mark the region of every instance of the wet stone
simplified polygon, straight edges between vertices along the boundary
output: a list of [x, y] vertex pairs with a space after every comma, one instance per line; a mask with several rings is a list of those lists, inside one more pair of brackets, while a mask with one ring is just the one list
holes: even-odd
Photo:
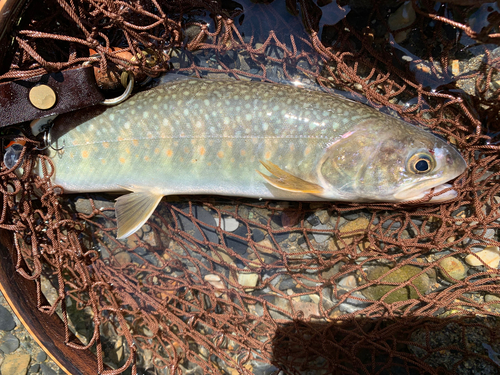
[[252, 231], [252, 239], [254, 242], [258, 242], [262, 241], [265, 237], [265, 232], [258, 228], [253, 228]]
[[[232, 232], [239, 228], [239, 222], [235, 219], [232, 217], [228, 216], [224, 216], [223, 215], [221, 223], [221, 229], [225, 231]], [[215, 217], [216, 226], [217, 224], [218, 226], [220, 221], [218, 217], [216, 219]]]
[[383, 229], [387, 229], [391, 228], [393, 230], [401, 228], [402, 225], [401, 222], [399, 222], [391, 220], [387, 220], [382, 223], [382, 227]]
[[[400, 289], [395, 285], [374, 285], [362, 290], [362, 294], [367, 298], [375, 300], [379, 300], [388, 293], [383, 300], [387, 303], [391, 303], [419, 298], [418, 294], [415, 288], [419, 290], [421, 294], [425, 294], [430, 285], [430, 278], [424, 273], [412, 281], [412, 286], [409, 285]], [[405, 265], [399, 269], [395, 270], [388, 275], [381, 279], [381, 283], [385, 282], [398, 284], [403, 283], [422, 271], [421, 269], [415, 266]], [[387, 273], [390, 269], [389, 267], [381, 266], [370, 269], [367, 274], [369, 280], [375, 280]]]
[[[314, 238], [316, 242], [321, 243], [322, 243], [326, 241], [331, 237], [331, 233], [325, 232], [327, 233], [313, 232], [312, 233]], [[312, 227], [315, 230], [329, 230], [333, 229], [328, 225], [320, 224]]]
[[321, 224], [320, 220], [315, 214], [311, 215], [306, 219], [313, 227]]
[[284, 275], [283, 278], [280, 283], [279, 288], [280, 290], [284, 291], [286, 290], [295, 288], [297, 283], [296, 282], [294, 279], [288, 276]]
[[19, 339], [15, 336], [9, 333], [8, 333], [1, 339], [0, 344], [0, 350], [5, 354], [9, 354], [13, 352], [18, 349], [19, 345]]
[[[193, 236], [199, 241], [204, 241], [204, 235], [209, 240], [207, 241], [218, 244], [219, 242], [219, 238], [217, 232], [212, 228], [203, 225], [203, 223], [210, 225], [215, 227], [216, 223], [215, 219], [211, 213], [202, 207], [198, 206], [192, 206], [192, 213], [194, 217], [202, 223], [198, 222], [198, 226], [202, 228], [203, 234], [200, 231], [196, 225], [187, 217], [181, 214], [176, 214], [180, 222], [180, 226], [183, 231], [190, 232], [194, 232]], [[187, 207], [181, 210], [190, 216], [190, 209], [191, 208]]]
[[338, 282], [338, 286], [343, 289], [348, 291], [353, 289], [357, 287], [357, 282], [355, 276], [351, 275], [349, 275], [343, 278]]
[[45, 363], [41, 363], [40, 365], [41, 371], [43, 375], [57, 375], [57, 372], [51, 368]]
[[442, 277], [450, 282], [454, 282], [454, 280], [452, 279], [461, 280], [466, 277], [468, 269], [460, 260], [454, 257], [448, 257], [441, 260], [439, 264], [452, 278], [448, 277], [440, 268], [440, 273]]
[[[252, 288], [256, 286], [258, 282], [259, 275], [255, 273], [240, 273], [238, 276], [238, 283], [242, 286], [246, 287], [250, 287]], [[248, 289], [251, 290], [253, 289]]]
[[[70, 205], [74, 211], [88, 215], [92, 214], [93, 210], [89, 199], [87, 198], [89, 197], [93, 200], [95, 208], [99, 210], [103, 209], [114, 208], [114, 202], [102, 196], [90, 194], [89, 196], [77, 196], [70, 204]], [[114, 211], [110, 210], [109, 211], [105, 210], [106, 211], [101, 211], [104, 216], [110, 217], [114, 217]]]
[[[117, 253], [115, 256], [115, 260], [122, 266], [124, 266], [131, 262], [131, 255], [126, 251], [122, 251], [124, 252]], [[138, 259], [135, 255], [134, 257], [137, 259]]]
[[[240, 255], [244, 255], [248, 247], [248, 243], [246, 240], [231, 236], [232, 235], [226, 234], [228, 235], [223, 236], [227, 246]], [[241, 237], [246, 238], [248, 234], [247, 226], [242, 225], [231, 234], [237, 235]]]
[[0, 305], [0, 330], [9, 331], [13, 330], [16, 326], [16, 324], [11, 313], [4, 307]]
[[289, 238], [290, 232], [283, 232], [281, 233], [273, 233], [272, 235], [277, 242], [279, 243], [284, 241]]
[[495, 295], [487, 294], [489, 295], [485, 295], [484, 300], [488, 303], [492, 303], [490, 306], [494, 308], [500, 308], [500, 297]]
[[[341, 237], [345, 237], [354, 236], [354, 234], [350, 235], [345, 234], [345, 233], [353, 231], [358, 231], [365, 230], [367, 229], [369, 225], [369, 220], [364, 217], [360, 217], [356, 219], [357, 220], [347, 222], [347, 223], [340, 228], [341, 236]], [[360, 234], [355, 234], [358, 235]]]
[[351, 211], [342, 213], [342, 217], [347, 220], [350, 221], [356, 220], [359, 216], [360, 217], [362, 210], [354, 210], [356, 211]]
[[17, 354], [13, 353], [15, 354], [10, 354], [6, 355], [0, 369], [0, 373], [3, 375], [26, 375], [30, 361], [30, 355], [26, 354]]
[[37, 362], [43, 362], [47, 359], [47, 355], [44, 351], [40, 351], [37, 355], [36, 358]]
[[40, 364], [36, 363], [38, 364], [35, 364], [31, 366], [30, 367], [28, 371], [28, 374], [38, 374], [38, 373], [40, 369]]
[[465, 259], [466, 263], [472, 266], [476, 267], [481, 266], [485, 264], [492, 268], [497, 268], [500, 263], [500, 254], [498, 246], [489, 246], [474, 254], [467, 255]]

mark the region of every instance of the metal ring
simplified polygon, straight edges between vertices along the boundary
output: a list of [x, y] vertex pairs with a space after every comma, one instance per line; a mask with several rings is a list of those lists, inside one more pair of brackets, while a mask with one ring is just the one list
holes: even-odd
[[135, 80], [133, 75], [129, 73], [128, 76], [129, 80], [126, 89], [123, 94], [115, 98], [110, 99], [106, 99], [100, 104], [108, 106], [113, 106], [121, 103], [127, 99], [131, 94], [134, 87]]

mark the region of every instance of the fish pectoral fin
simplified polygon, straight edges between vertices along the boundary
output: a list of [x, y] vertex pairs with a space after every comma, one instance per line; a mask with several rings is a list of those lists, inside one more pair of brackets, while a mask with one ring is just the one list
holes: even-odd
[[115, 208], [115, 212], [117, 220], [117, 239], [123, 239], [131, 235], [141, 228], [153, 213], [163, 196], [161, 195], [145, 191], [136, 191], [121, 196], [116, 199]]
[[257, 171], [266, 181], [277, 188], [284, 190], [295, 192], [315, 194], [320, 194], [324, 192], [324, 188], [319, 185], [306, 181], [287, 172], [283, 170], [276, 165], [269, 161], [259, 161], [273, 176], [268, 176], [264, 174], [259, 171]]

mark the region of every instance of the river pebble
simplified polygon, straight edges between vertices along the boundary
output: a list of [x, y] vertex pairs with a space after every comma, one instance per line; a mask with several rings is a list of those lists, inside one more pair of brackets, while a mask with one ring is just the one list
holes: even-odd
[[41, 362], [40, 367], [43, 375], [57, 375], [57, 372], [51, 368], [46, 364]]
[[[419, 276], [412, 281], [413, 287], [409, 285], [403, 288], [398, 288], [397, 285], [372, 285], [361, 291], [366, 298], [376, 300], [380, 300], [384, 297], [384, 301], [387, 303], [391, 303], [399, 301], [404, 301], [410, 299], [415, 299], [419, 298], [415, 288], [419, 290], [421, 294], [425, 294], [430, 285], [430, 279], [428, 275], [424, 273]], [[381, 282], [392, 283], [403, 283], [422, 271], [419, 267], [409, 265], [405, 265], [389, 274], [381, 279]], [[388, 272], [391, 268], [384, 266], [376, 266], [367, 271], [368, 281], [376, 280]]]
[[342, 237], [350, 237], [355, 235], [359, 235], [359, 233], [357, 234], [345, 234], [348, 232], [355, 231], [359, 231], [367, 229], [369, 225], [369, 220], [365, 217], [360, 217], [356, 219], [357, 220], [347, 222], [340, 228], [341, 236]]
[[43, 350], [39, 352], [38, 353], [36, 356], [36, 361], [39, 362], [43, 362], [47, 359], [47, 355]]
[[343, 278], [338, 282], [338, 286], [343, 289], [347, 291], [351, 290], [357, 287], [357, 284], [356, 277], [352, 275], [349, 275]]
[[500, 308], [500, 297], [495, 295], [487, 294], [489, 295], [485, 295], [484, 300], [489, 303], [494, 302], [489, 306], [496, 308]]
[[497, 268], [500, 263], [500, 254], [498, 246], [488, 246], [483, 250], [476, 253], [467, 255], [465, 258], [466, 263], [474, 267], [483, 266], [483, 263], [487, 265], [492, 268]]
[[0, 369], [0, 373], [3, 375], [25, 375], [27, 372], [29, 364], [31, 359], [29, 354], [13, 353], [15, 354], [10, 354], [6, 355]]
[[5, 354], [9, 354], [13, 352], [18, 349], [20, 342], [19, 344], [19, 339], [15, 336], [9, 333], [2, 337], [0, 341], [0, 350]]
[[439, 264], [451, 277], [447, 276], [440, 268], [440, 273], [443, 278], [451, 282], [456, 281], [453, 279], [460, 280], [466, 277], [468, 269], [460, 260], [454, 257], [450, 256], [441, 260]]
[[396, 11], [389, 16], [388, 23], [391, 30], [395, 31], [412, 25], [416, 18], [415, 10], [413, 8], [411, 1], [407, 1], [401, 5]]
[[[212, 228], [201, 224], [204, 223], [215, 227], [217, 224], [211, 212], [200, 206], [192, 206], [192, 215], [198, 220], [203, 223], [197, 222], [197, 226], [187, 217], [181, 214], [176, 214], [179, 219], [181, 229], [188, 232], [194, 232], [194, 237], [199, 241], [205, 241], [205, 235], [209, 242], [219, 244], [219, 238], [217, 232]], [[181, 210], [189, 215], [190, 213], [190, 209], [191, 208], [187, 207]], [[198, 226], [203, 230], [203, 235], [198, 228]]]
[[16, 326], [16, 324], [11, 314], [5, 307], [1, 306], [0, 307], [0, 330], [9, 331], [13, 330]]
[[[325, 242], [326, 241], [331, 237], [331, 233], [325, 232], [326, 233], [316, 232], [312, 232], [313, 236], [316, 242], [321, 243]], [[322, 224], [320, 224], [313, 227], [314, 230], [331, 230], [332, 228], [328, 225]]]
[[[239, 273], [238, 276], [238, 282], [241, 286], [252, 287], [252, 288], [256, 286], [258, 281], [259, 275], [256, 273]], [[248, 291], [254, 290], [252, 289], [245, 289]]]
[[[221, 225], [221, 229], [226, 231], [231, 232], [235, 231], [238, 227], [239, 226], [239, 222], [235, 219], [233, 217], [227, 216], [223, 216], [222, 219]], [[220, 221], [218, 217], [215, 218], [216, 226], [218, 226]]]

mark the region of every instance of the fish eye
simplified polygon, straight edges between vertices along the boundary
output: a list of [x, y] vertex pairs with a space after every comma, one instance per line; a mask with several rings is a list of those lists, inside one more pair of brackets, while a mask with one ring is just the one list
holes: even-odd
[[434, 157], [430, 154], [425, 152], [418, 152], [411, 156], [407, 162], [407, 166], [409, 171], [416, 174], [420, 174], [427, 173], [433, 170], [435, 166], [435, 161]]

